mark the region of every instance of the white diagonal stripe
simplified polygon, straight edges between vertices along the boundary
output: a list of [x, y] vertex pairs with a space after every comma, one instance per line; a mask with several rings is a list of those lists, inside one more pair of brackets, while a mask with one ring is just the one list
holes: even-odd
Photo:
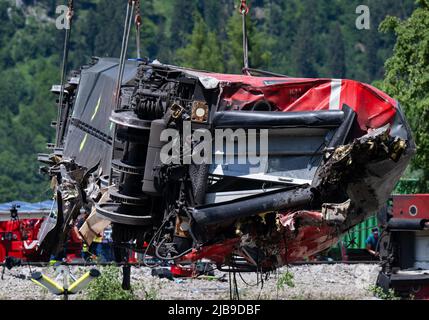
[[340, 102], [341, 92], [342, 80], [340, 79], [332, 79], [331, 84], [331, 92], [330, 96], [329, 109], [332, 110], [339, 110], [340, 108]]

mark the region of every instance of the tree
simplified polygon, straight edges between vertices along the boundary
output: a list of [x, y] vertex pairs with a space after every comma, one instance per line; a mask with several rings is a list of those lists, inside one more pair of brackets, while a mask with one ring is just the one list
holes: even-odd
[[313, 39], [314, 39], [312, 35], [316, 34], [313, 28], [313, 24], [307, 19], [303, 19], [299, 25], [297, 33], [295, 37], [295, 46], [291, 49], [292, 57], [292, 61], [294, 62], [297, 76], [306, 77], [317, 77], [318, 73], [316, 65], [316, 45]]
[[222, 53], [222, 49], [216, 37], [215, 33], [208, 31], [207, 26], [199, 13], [195, 12], [194, 17], [195, 24], [187, 46], [178, 50], [177, 53], [177, 60], [179, 64], [198, 69], [203, 69], [211, 71], [224, 72], [224, 67]]
[[170, 44], [173, 50], [185, 46], [187, 42], [187, 37], [192, 31], [194, 27], [194, 13], [197, 9], [198, 5], [198, 2], [194, 0], [173, 0], [174, 13], [171, 19], [171, 33]]
[[394, 55], [385, 63], [386, 73], [384, 83], [384, 89], [390, 94], [400, 101], [410, 122], [412, 128], [414, 132], [418, 150], [412, 164], [412, 168], [421, 172], [420, 186], [421, 192], [429, 192], [429, 31], [429, 0], [418, 0], [419, 6], [407, 20], [400, 20], [399, 18], [389, 17], [382, 23], [380, 29], [385, 32], [393, 30], [397, 37], [397, 42], [394, 49]]
[[241, 16], [238, 14], [233, 14], [229, 19], [227, 23], [227, 38], [225, 41], [225, 53], [226, 59], [225, 59], [227, 71], [233, 73], [241, 73], [243, 66], [243, 56], [242, 35], [242, 31]]
[[165, 18], [155, 12], [153, 0], [146, 0], [141, 3], [142, 8], [141, 11], [142, 20], [141, 33], [141, 54], [152, 59], [157, 57], [160, 43], [163, 43], [164, 37], [164, 32]]
[[102, 56], [119, 57], [121, 47], [124, 28], [124, 23], [127, 1], [107, 0], [100, 0], [97, 6], [96, 18], [95, 21], [88, 21], [88, 23], [95, 24], [97, 28], [97, 35], [95, 38], [95, 55]]
[[329, 40], [327, 44], [328, 54], [328, 65], [330, 73], [333, 77], [340, 78], [345, 78], [346, 74], [345, 52], [344, 41], [341, 29], [339, 23], [335, 23], [334, 27], [330, 29]]
[[[243, 67], [243, 41], [242, 16], [236, 11], [227, 22], [227, 37], [224, 43], [226, 59], [226, 70], [231, 73], [240, 73]], [[251, 68], [264, 69], [269, 65], [272, 58], [272, 54], [269, 50], [270, 44], [273, 38], [270, 38], [265, 32], [258, 29], [253, 19], [248, 15], [246, 20], [248, 43], [249, 65]]]

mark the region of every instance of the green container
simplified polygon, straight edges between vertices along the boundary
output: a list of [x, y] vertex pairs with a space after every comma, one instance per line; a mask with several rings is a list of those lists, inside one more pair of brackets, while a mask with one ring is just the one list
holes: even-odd
[[371, 234], [373, 228], [377, 226], [377, 217], [374, 215], [352, 229], [344, 236], [342, 240], [347, 249], [365, 249], [366, 247], [365, 243], [367, 239]]

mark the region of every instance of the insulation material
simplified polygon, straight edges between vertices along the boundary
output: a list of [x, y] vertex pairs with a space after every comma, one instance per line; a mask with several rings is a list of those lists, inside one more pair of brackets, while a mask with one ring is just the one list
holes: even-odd
[[[79, 232], [82, 236], [87, 244], [89, 245], [93, 242], [94, 238], [103, 233], [104, 229], [108, 227], [111, 222], [98, 216], [96, 212], [95, 206], [94, 206], [89, 216], [85, 222], [79, 230]], [[104, 193], [99, 202], [100, 203], [104, 203], [108, 202], [109, 198], [109, 194], [105, 188]]]

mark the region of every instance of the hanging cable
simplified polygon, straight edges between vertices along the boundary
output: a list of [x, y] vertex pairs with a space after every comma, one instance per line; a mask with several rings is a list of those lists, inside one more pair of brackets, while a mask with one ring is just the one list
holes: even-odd
[[124, 31], [122, 41], [121, 51], [120, 55], [118, 72], [117, 79], [117, 83], [115, 95], [115, 103], [116, 101], [115, 110], [118, 110], [120, 99], [120, 93], [122, 82], [124, 70], [126, 55], [127, 51], [131, 25], [132, 19], [131, 19], [134, 9], [135, 5], [135, 1], [128, 1], [127, 9], [126, 14], [124, 25]]
[[56, 127], [56, 136], [55, 145], [57, 148], [60, 147], [61, 139], [63, 130], [60, 130], [62, 119], [62, 114], [64, 95], [64, 88], [66, 73], [67, 63], [68, 59], [69, 43], [71, 31], [72, 20], [74, 12], [74, 0], [68, 0], [68, 10], [66, 16], [66, 21], [64, 42], [62, 62], [61, 71], [60, 96], [59, 100], [58, 113]]
[[[120, 56], [118, 68], [118, 72], [116, 85], [115, 96], [115, 102], [114, 109], [115, 111], [119, 109], [120, 101], [120, 97], [122, 82], [125, 66], [126, 55], [127, 51], [130, 32], [132, 20], [132, 16], [135, 8], [136, 1], [129, 0], [127, 4], [127, 8], [126, 15], [124, 23], [124, 31], [122, 39], [121, 51]], [[117, 127], [115, 123], [113, 123], [113, 137], [111, 149], [111, 160], [115, 159], [114, 158]], [[112, 185], [113, 172], [113, 168], [111, 166], [109, 177], [109, 185]]]
[[247, 0], [241, 0], [241, 3], [239, 7], [239, 11], [242, 16], [243, 41], [243, 60], [244, 64], [243, 73], [249, 75], [249, 70], [248, 72], [249, 65], [248, 44], [247, 29], [246, 22], [247, 16], [250, 10], [247, 4]]
[[135, 16], [136, 34], [136, 43], [137, 59], [140, 60], [141, 58], [141, 48], [140, 37], [141, 31], [142, 19], [140, 13], [140, 1], [138, 0], [136, 2]]

